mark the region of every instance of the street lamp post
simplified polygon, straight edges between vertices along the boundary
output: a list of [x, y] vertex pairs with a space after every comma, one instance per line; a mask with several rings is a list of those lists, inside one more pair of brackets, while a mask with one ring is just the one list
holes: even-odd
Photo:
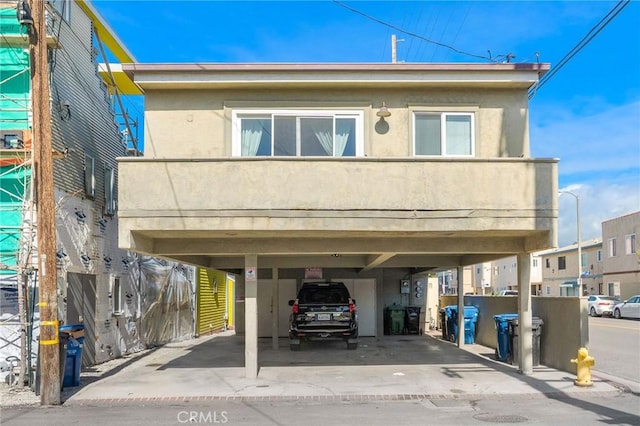
[[576, 199], [576, 207], [577, 229], [577, 241], [578, 263], [578, 269], [577, 282], [579, 286], [581, 294], [582, 296], [582, 270], [581, 243], [580, 220], [580, 202], [579, 195], [567, 190], [563, 190], [558, 192], [571, 195]]

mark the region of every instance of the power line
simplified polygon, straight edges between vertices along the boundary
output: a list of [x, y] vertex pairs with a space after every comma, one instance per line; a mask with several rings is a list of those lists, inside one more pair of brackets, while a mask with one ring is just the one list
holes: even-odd
[[422, 40], [451, 50], [457, 53], [472, 57], [497, 62], [490, 57], [475, 54], [463, 51], [449, 45], [433, 40], [403, 29], [399, 27], [374, 17], [351, 7], [337, 0], [331, 0], [336, 4], [352, 12], [360, 15], [368, 19], [407, 35], [417, 38]]
[[555, 67], [554, 67], [547, 73], [535, 84], [528, 90], [528, 99], [533, 98], [539, 89], [545, 84], [565, 65], [591, 41], [598, 34], [630, 3], [630, 0], [620, 0], [598, 23], [594, 25], [588, 33], [562, 58]]

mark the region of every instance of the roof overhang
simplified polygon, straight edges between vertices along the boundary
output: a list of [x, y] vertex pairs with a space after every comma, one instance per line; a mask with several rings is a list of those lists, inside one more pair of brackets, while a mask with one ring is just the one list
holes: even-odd
[[370, 63], [305, 63], [299, 64], [281, 63], [225, 64], [215, 63], [151, 64], [127, 63], [123, 65], [123, 70], [143, 89], [259, 88], [298, 87], [387, 87], [391, 88], [410, 87], [486, 87], [528, 89], [540, 79], [549, 69], [549, 64], [492, 64], [447, 63], [412, 64]]
[[[107, 48], [111, 52], [118, 62], [125, 63], [137, 62], [135, 58], [122, 41], [118, 37], [115, 32], [106, 21], [94, 7], [89, 0], [77, 0], [78, 5], [91, 20], [94, 26], [95, 31], [99, 39]], [[110, 64], [111, 69], [115, 83], [121, 93], [129, 95], [138, 95], [142, 94], [141, 89], [135, 85], [130, 77], [126, 74], [122, 72], [122, 68], [117, 64]], [[110, 77], [106, 66], [100, 63], [100, 75], [107, 84], [113, 84]]]
[[114, 80], [115, 85], [117, 86], [120, 93], [126, 95], [142, 95], [143, 93], [139, 86], [135, 84], [123, 70], [121, 64], [109, 64], [108, 69], [106, 64], [100, 62], [99, 67], [99, 72], [103, 80], [111, 84], [111, 78], [109, 74], [109, 69]]

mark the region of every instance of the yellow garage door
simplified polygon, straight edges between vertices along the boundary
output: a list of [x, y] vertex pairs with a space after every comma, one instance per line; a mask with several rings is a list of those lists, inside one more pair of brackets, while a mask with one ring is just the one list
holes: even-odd
[[199, 335], [224, 330], [227, 293], [227, 274], [224, 272], [210, 269], [198, 268], [197, 295], [197, 334]]

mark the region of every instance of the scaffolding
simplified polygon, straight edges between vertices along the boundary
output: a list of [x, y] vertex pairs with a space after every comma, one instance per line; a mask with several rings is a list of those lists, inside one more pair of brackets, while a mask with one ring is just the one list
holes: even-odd
[[33, 331], [36, 291], [36, 239], [35, 205], [33, 201], [31, 133], [29, 126], [31, 119], [31, 107], [29, 89], [29, 60], [23, 49], [2, 48], [3, 69], [0, 84], [0, 128], [2, 133], [0, 152], [0, 349], [19, 358], [19, 383], [31, 382], [31, 370], [36, 361], [32, 350], [34, 335]]

